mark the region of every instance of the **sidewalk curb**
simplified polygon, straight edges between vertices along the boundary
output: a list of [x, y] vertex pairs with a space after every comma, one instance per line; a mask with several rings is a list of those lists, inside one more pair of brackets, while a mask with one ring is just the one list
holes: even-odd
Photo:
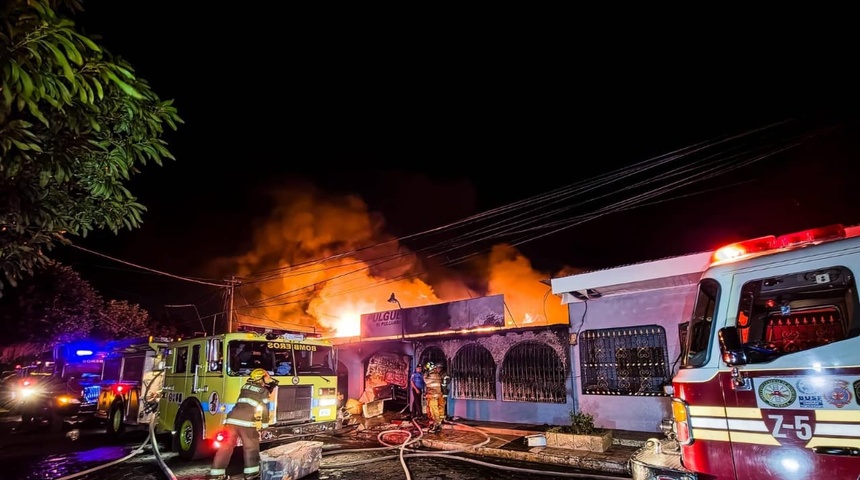
[[[421, 439], [421, 444], [427, 448], [438, 450], [455, 450], [482, 456], [507, 459], [541, 464], [565, 466], [620, 475], [629, 478], [629, 474], [627, 461], [619, 461], [614, 459], [609, 454], [543, 447], [534, 447], [528, 451], [508, 450], [499, 448], [483, 447], [470, 448], [464, 444], [434, 439], [425, 438]], [[631, 456], [634, 450], [632, 447], [616, 447], [630, 449], [630, 453], [626, 457]]]

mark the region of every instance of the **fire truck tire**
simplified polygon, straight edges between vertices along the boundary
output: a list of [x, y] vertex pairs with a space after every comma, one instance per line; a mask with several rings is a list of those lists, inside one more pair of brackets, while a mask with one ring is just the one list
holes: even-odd
[[118, 401], [113, 404], [110, 409], [106, 424], [106, 432], [108, 436], [113, 439], [117, 439], [121, 438], [125, 431], [125, 425], [123, 417], [123, 413], [124, 411], [122, 402]]
[[188, 461], [200, 459], [206, 457], [205, 453], [203, 435], [203, 427], [202, 412], [195, 408], [185, 408], [180, 413], [177, 419], [177, 428], [173, 440], [174, 443], [173, 448], [181, 459]]

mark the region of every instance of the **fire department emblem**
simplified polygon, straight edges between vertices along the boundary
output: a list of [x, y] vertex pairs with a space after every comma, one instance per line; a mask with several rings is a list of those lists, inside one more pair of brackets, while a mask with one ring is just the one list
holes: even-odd
[[819, 388], [814, 384], [807, 379], [803, 378], [797, 381], [796, 385], [799, 392], [804, 395], [815, 395], [819, 393]]
[[219, 398], [218, 393], [214, 391], [209, 395], [208, 408], [208, 412], [214, 416], [218, 411], [219, 405]]
[[852, 393], [847, 388], [848, 382], [841, 380], [836, 380], [834, 383], [834, 388], [825, 395], [825, 399], [831, 404], [839, 408], [849, 404], [852, 398]]
[[797, 397], [796, 391], [792, 385], [785, 381], [780, 379], [769, 379], [761, 383], [758, 389], [759, 396], [768, 406], [780, 408], [786, 407], [794, 403]]

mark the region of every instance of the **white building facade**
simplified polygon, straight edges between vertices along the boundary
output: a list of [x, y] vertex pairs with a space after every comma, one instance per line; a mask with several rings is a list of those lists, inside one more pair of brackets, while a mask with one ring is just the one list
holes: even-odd
[[661, 419], [671, 416], [670, 397], [663, 394], [663, 386], [670, 383], [677, 368], [682, 339], [681, 326], [690, 319], [698, 281], [709, 264], [712, 251], [582, 273], [550, 280], [553, 292], [568, 306], [570, 325], [570, 356], [572, 365], [575, 411], [593, 414], [596, 426], [610, 429], [649, 432], [659, 432]]

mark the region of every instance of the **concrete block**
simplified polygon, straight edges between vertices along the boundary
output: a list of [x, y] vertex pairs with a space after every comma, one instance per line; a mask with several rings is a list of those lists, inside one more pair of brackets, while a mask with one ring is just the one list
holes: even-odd
[[296, 480], [304, 477], [319, 470], [322, 454], [323, 442], [315, 441], [298, 441], [278, 446], [260, 452], [261, 480]]
[[608, 430], [601, 434], [589, 435], [581, 435], [553, 432], [546, 432], [546, 439], [548, 447], [562, 448], [595, 452], [605, 452], [612, 444], [612, 432]]

